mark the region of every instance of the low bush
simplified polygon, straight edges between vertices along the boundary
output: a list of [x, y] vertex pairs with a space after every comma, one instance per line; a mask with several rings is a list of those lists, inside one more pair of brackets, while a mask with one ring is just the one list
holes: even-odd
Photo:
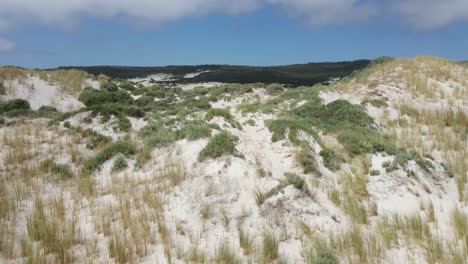
[[112, 169], [113, 173], [114, 172], [120, 171], [128, 167], [127, 161], [126, 160], [124, 156], [118, 156], [114, 162]]
[[185, 138], [189, 140], [196, 140], [202, 138], [206, 138], [211, 136], [211, 129], [207, 124], [202, 121], [193, 121], [188, 123], [182, 128], [176, 132], [177, 136], [178, 139], [182, 139]]
[[114, 92], [110, 92], [107, 90], [98, 90], [88, 87], [83, 89], [78, 98], [78, 100], [84, 104], [89, 107], [90, 106], [106, 104], [113, 103], [118, 103], [123, 105], [132, 103], [133, 101], [132, 97], [125, 91], [117, 90]]
[[105, 148], [99, 152], [94, 156], [88, 159], [85, 163], [83, 167], [83, 174], [89, 174], [96, 170], [100, 168], [100, 166], [108, 160], [114, 157], [115, 155], [120, 154], [127, 156], [135, 154], [136, 152], [135, 146], [128, 142], [124, 141], [118, 141]]
[[118, 89], [117, 83], [116, 85], [115, 83], [110, 81], [106, 81], [106, 82], [101, 83], [100, 88], [101, 90], [111, 92], [116, 92]]
[[393, 144], [386, 143], [387, 140], [375, 129], [360, 127], [362, 128], [351, 128], [345, 129], [339, 132], [337, 137], [338, 141], [342, 144], [349, 153], [354, 156], [366, 153], [385, 152], [390, 154], [394, 152], [396, 148]]
[[339, 167], [339, 161], [336, 159], [338, 159], [334, 151], [330, 149], [324, 149], [318, 154], [323, 158], [324, 166], [333, 171], [338, 169]]
[[296, 161], [304, 168], [304, 173], [307, 174], [317, 172], [317, 167], [315, 158], [312, 156], [311, 151], [309, 148], [305, 147], [300, 150], [295, 156]]
[[235, 143], [236, 139], [227, 131], [223, 131], [212, 138], [205, 147], [199, 154], [199, 160], [202, 161], [211, 158], [217, 158], [223, 155], [230, 155], [234, 154], [235, 150]]
[[14, 99], [4, 102], [0, 102], [0, 114], [2, 114], [8, 112], [13, 111], [30, 110], [30, 105], [28, 101], [21, 99]]
[[49, 106], [41, 106], [38, 110], [38, 112], [58, 112], [58, 111], [55, 107]]
[[126, 90], [131, 91], [135, 90], [135, 87], [133, 83], [129, 81], [125, 81], [125, 82], [120, 83], [119, 87], [122, 89]]
[[227, 123], [228, 122], [233, 127], [237, 128], [241, 128], [241, 126], [234, 118], [231, 114], [228, 109], [224, 109], [212, 108], [206, 113], [205, 118], [208, 121], [212, 120], [213, 118], [217, 116], [219, 117], [223, 117]]
[[292, 185], [296, 188], [300, 190], [302, 190], [304, 186], [305, 183], [304, 178], [303, 178], [296, 174], [290, 173], [285, 173], [284, 176], [288, 185]]
[[370, 173], [371, 176], [376, 176], [380, 175], [380, 170], [371, 170]]
[[431, 172], [429, 170], [434, 168], [432, 163], [421, 156], [417, 151], [413, 150], [400, 150], [396, 155], [393, 161], [390, 166], [386, 167], [387, 171], [391, 171], [395, 170], [399, 168], [405, 168], [408, 162], [408, 161], [412, 160], [415, 161], [418, 166], [422, 169], [427, 172]]

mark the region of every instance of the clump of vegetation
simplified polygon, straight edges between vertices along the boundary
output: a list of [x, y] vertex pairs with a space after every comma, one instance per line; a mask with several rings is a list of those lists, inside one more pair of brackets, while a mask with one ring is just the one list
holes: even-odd
[[303, 178], [296, 174], [290, 173], [285, 173], [286, 183], [289, 185], [293, 185], [296, 189], [301, 190], [304, 188], [304, 184], [305, 184], [304, 178]]
[[383, 107], [387, 107], [388, 105], [386, 101], [379, 99], [371, 99], [369, 100], [363, 100], [365, 101], [361, 102], [361, 105], [365, 106], [366, 104], [370, 104], [375, 107], [379, 108]]
[[223, 131], [212, 138], [205, 147], [199, 154], [199, 160], [201, 161], [205, 160], [209, 158], [217, 158], [223, 155], [231, 155], [235, 153], [235, 143], [236, 139], [227, 131]]
[[87, 106], [99, 105], [112, 103], [127, 104], [131, 103], [133, 100], [131, 96], [127, 92], [118, 90], [114, 91], [110, 91], [106, 89], [104, 90], [97, 90], [90, 87], [87, 87], [83, 89], [78, 98], [78, 100]]
[[11, 111], [26, 110], [30, 110], [31, 108], [29, 102], [25, 100], [21, 99], [14, 99], [4, 102], [0, 102], [0, 114], [6, 113]]
[[241, 128], [241, 126], [234, 118], [231, 114], [228, 109], [211, 108], [207, 113], [206, 112], [205, 119], [208, 121], [212, 120], [213, 118], [217, 116], [219, 117], [223, 117], [225, 120], [227, 122], [232, 125], [232, 126], [237, 128]]
[[317, 172], [317, 166], [315, 158], [312, 156], [311, 151], [309, 147], [302, 147], [300, 151], [296, 153], [295, 158], [298, 163], [304, 168], [304, 173], [307, 174]]
[[[98, 149], [105, 146], [112, 141], [112, 138], [108, 136], [105, 136], [91, 129], [83, 129], [80, 127], [76, 127], [72, 128], [72, 130], [77, 132], [78, 133], [84, 138], [86, 139], [86, 147], [89, 149]], [[64, 125], [65, 127], [69, 126], [69, 122], [66, 126], [67, 122], [65, 122]]]
[[278, 246], [279, 242], [275, 235], [271, 233], [265, 232], [263, 235], [263, 258], [265, 261], [270, 263], [274, 261], [274, 260], [278, 258]]
[[102, 83], [101, 82], [100, 88], [101, 90], [111, 92], [116, 92], [118, 89], [118, 85], [111, 81], [107, 81]]
[[323, 158], [324, 166], [333, 171], [338, 169], [339, 168], [339, 164], [338, 159], [334, 151], [330, 149], [326, 149], [326, 148], [321, 151], [320, 151], [319, 155]]
[[112, 169], [113, 173], [114, 172], [120, 171], [128, 167], [128, 164], [124, 156], [118, 156], [114, 162]]
[[370, 173], [371, 176], [376, 176], [380, 175], [380, 170], [371, 170]]
[[328, 241], [320, 238], [315, 238], [312, 242], [310, 249], [306, 251], [305, 257], [306, 259], [306, 263], [311, 264], [338, 264], [339, 260], [335, 252]]
[[181, 139], [185, 138], [189, 140], [196, 140], [202, 138], [210, 137], [211, 135], [211, 128], [205, 123], [201, 121], [193, 121], [188, 123], [183, 127], [179, 130], [177, 132], [177, 138]]
[[430, 169], [433, 169], [433, 164], [428, 160], [422, 157], [417, 151], [413, 150], [407, 150], [401, 149], [396, 155], [392, 163], [388, 164], [389, 163], [385, 164], [386, 169], [387, 173], [395, 170], [399, 168], [405, 168], [408, 162], [411, 160], [415, 161], [418, 166], [422, 169], [427, 172], [430, 172]]
[[43, 161], [40, 165], [41, 170], [47, 173], [52, 173], [58, 175], [59, 175], [64, 178], [69, 178], [73, 176], [73, 172], [68, 164], [60, 164], [50, 159], [46, 159], [48, 160]]
[[127, 156], [135, 154], [136, 152], [135, 146], [129, 142], [123, 141], [118, 141], [105, 148], [99, 152], [94, 156], [88, 159], [85, 163], [83, 167], [83, 174], [90, 174], [101, 166], [105, 162], [113, 157], [118, 154], [123, 154], [121, 155]]

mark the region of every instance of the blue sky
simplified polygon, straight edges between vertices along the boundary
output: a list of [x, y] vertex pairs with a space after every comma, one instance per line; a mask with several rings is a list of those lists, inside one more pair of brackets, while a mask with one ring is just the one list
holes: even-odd
[[275, 65], [321, 61], [339, 61], [365, 58], [369, 59], [384, 55], [399, 57], [411, 57], [420, 54], [430, 54], [454, 60], [467, 60], [468, 54], [468, 1], [454, 0], [416, 0], [396, 1], [391, 5], [389, 1], [321, 0], [199, 0], [188, 1], [177, 0], [170, 4], [164, 1], [120, 1], [118, 5], [109, 0], [75, 0], [74, 5], [48, 0], [38, 1], [43, 5], [31, 6], [31, 1], [23, 0], [0, 0], [0, 65], [13, 65], [45, 68], [63, 65], [166, 65], [220, 64]]

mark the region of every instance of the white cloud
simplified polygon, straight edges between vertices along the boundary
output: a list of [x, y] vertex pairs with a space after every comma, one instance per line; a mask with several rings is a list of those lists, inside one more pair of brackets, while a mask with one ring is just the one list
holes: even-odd
[[124, 15], [150, 21], [156, 23], [171, 21], [188, 16], [193, 16], [204, 15], [211, 12], [219, 12], [233, 14], [237, 14], [255, 9], [259, 4], [258, 0], [154, 0], [53, 0], [8, 0], [4, 1], [0, 1], [0, 18], [3, 16], [17, 20], [22, 20], [28, 22], [32, 19], [38, 20], [44, 23], [74, 23], [81, 15], [102, 16], [107, 16]]
[[429, 30], [442, 27], [458, 21], [468, 21], [468, 0], [398, 0], [393, 3], [392, 8], [412, 26], [416, 29], [423, 30]]
[[5, 52], [13, 50], [15, 46], [14, 43], [8, 40], [1, 37], [0, 38], [0, 52]]
[[109, 17], [121, 15], [133, 18], [138, 22], [146, 22], [157, 24], [173, 21], [186, 17], [201, 16], [212, 13], [239, 14], [270, 6], [279, 6], [292, 16], [297, 17], [309, 24], [316, 26], [347, 23], [356, 21], [365, 20], [374, 15], [385, 15], [394, 17], [407, 22], [414, 27], [420, 29], [430, 29], [444, 26], [457, 21], [468, 20], [468, 0], [330, 0], [0, 0], [0, 29], [8, 27], [3, 21], [8, 21], [9, 28], [17, 22], [28, 23], [42, 23], [58, 25], [67, 28], [79, 22], [82, 16]]
[[364, 20], [377, 13], [377, 7], [371, 3], [355, 0], [269, 0], [270, 3], [281, 5], [294, 16], [298, 16], [303, 19], [308, 23], [315, 26], [320, 26], [330, 24], [339, 24], [347, 22]]

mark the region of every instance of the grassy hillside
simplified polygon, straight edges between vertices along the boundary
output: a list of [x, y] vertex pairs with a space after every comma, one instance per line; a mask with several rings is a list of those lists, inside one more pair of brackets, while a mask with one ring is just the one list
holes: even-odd
[[[61, 68], [69, 69], [73, 68], [82, 70], [95, 75], [103, 74], [113, 78], [130, 78], [145, 77], [151, 74], [162, 73], [174, 75], [177, 83], [191, 82], [189, 83], [200, 82], [246, 83], [255, 83], [259, 82], [266, 83], [278, 83], [296, 85], [311, 85], [326, 81], [333, 77], [343, 77], [348, 75], [357, 70], [367, 67], [370, 61], [366, 60], [359, 60], [348, 62], [333, 62], [300, 64], [283, 66], [260, 67], [252, 66], [211, 65], [187, 66], [146, 67], [110, 66], [70, 67], [63, 67]], [[208, 71], [193, 78], [185, 79], [181, 77], [185, 74], [197, 72]]]

